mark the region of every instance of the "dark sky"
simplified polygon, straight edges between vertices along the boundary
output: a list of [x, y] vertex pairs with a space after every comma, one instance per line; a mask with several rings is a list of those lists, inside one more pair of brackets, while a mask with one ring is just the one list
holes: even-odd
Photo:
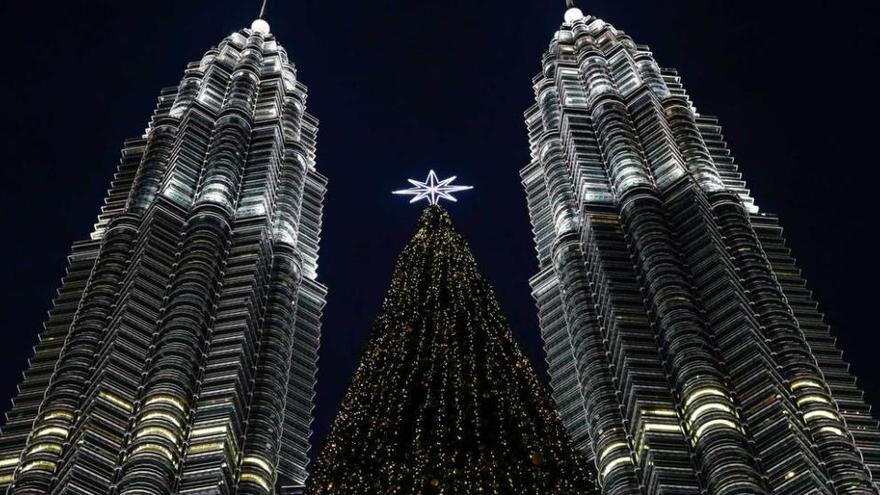
[[[310, 89], [309, 110], [321, 119], [317, 167], [331, 179], [325, 209], [320, 278], [330, 289], [321, 347], [316, 432], [322, 438], [335, 412], [386, 288], [397, 255], [414, 228], [419, 209], [388, 193], [433, 168], [477, 187], [449, 208], [498, 294], [514, 329], [537, 366], [544, 368], [535, 312], [526, 280], [537, 270], [525, 203], [517, 172], [529, 159], [522, 113], [532, 102], [530, 79], [537, 72], [541, 55], [562, 18], [564, 1], [534, 0], [274, 0], [269, 21]], [[701, 113], [719, 115], [740, 164], [763, 210], [781, 214], [791, 243], [872, 403], [880, 403], [877, 320], [878, 267], [875, 238], [878, 189], [877, 147], [880, 110], [877, 87], [880, 5], [866, 1], [594, 0], [581, 6], [652, 47], [661, 65], [677, 67]], [[257, 0], [142, 0], [70, 2], [10, 2], [0, 2], [6, 46], [0, 76], [0, 177], [4, 186], [0, 199], [1, 258], [0, 297], [0, 401], [6, 409], [62, 273], [71, 242], [88, 235], [125, 139], [142, 133], [162, 86], [176, 86], [186, 64], [232, 31], [249, 25], [258, 10]]]

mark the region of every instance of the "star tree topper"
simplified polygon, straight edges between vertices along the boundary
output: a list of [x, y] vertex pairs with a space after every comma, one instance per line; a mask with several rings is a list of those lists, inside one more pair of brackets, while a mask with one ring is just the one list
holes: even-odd
[[434, 170], [430, 170], [427, 178], [425, 182], [421, 182], [411, 179], [407, 180], [415, 187], [408, 189], [393, 191], [393, 194], [402, 195], [411, 195], [415, 197], [409, 203], [414, 203], [422, 200], [426, 200], [432, 205], [437, 205], [442, 198], [457, 203], [457, 199], [451, 194], [454, 193], [473, 189], [473, 186], [464, 186], [450, 185], [458, 178], [454, 176], [440, 181], [437, 176]]

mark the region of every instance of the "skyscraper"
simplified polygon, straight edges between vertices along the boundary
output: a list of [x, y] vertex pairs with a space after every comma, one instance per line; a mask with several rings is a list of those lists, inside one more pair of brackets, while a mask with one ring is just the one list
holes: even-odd
[[[591, 495], [596, 493], [594, 476], [586, 457], [575, 449], [566, 434], [549, 395], [518, 346], [487, 281], [483, 277], [462, 235], [455, 229], [447, 212], [435, 204], [424, 210], [416, 232], [400, 256], [388, 292], [359, 365], [308, 485], [307, 495], [439, 494], [456, 495], [488, 494], [557, 495]], [[449, 180], [437, 182], [433, 171], [425, 183], [419, 183], [412, 193], [433, 203], [464, 186], [449, 186]]]
[[659, 67], [648, 48], [601, 20], [585, 15], [571, 4], [543, 59], [541, 72], [533, 81], [537, 103], [525, 113], [533, 160], [522, 171], [541, 269], [530, 283], [536, 298], [555, 399], [567, 428], [580, 448], [595, 459], [604, 494], [690, 494], [705, 493], [806, 494], [878, 493], [880, 477], [880, 432], [786, 244], [777, 217], [758, 210], [723, 138], [717, 119], [696, 112], [676, 71]]
[[14, 494], [294, 493], [305, 481], [321, 315], [326, 291], [315, 276], [325, 178], [315, 170], [316, 119], [304, 112], [307, 88], [298, 81], [294, 66], [264, 20], [258, 19], [250, 28], [231, 34], [199, 61], [188, 65], [180, 86], [163, 90], [145, 135], [126, 142], [119, 167], [91, 237], [74, 244], [69, 267], [0, 437], [0, 488]]

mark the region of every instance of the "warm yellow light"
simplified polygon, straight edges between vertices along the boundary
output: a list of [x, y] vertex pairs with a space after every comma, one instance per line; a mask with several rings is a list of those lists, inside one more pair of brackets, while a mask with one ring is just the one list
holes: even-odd
[[254, 483], [262, 487], [268, 492], [272, 492], [270, 483], [263, 477], [257, 474], [253, 473], [242, 473], [240, 476], [240, 481], [245, 482], [249, 482]]
[[34, 437], [40, 437], [50, 435], [57, 435], [66, 438], [69, 433], [66, 428], [58, 427], [46, 427], [37, 431]]
[[645, 423], [637, 434], [636, 439], [636, 452], [635, 450], [636, 459], [640, 461], [642, 452], [647, 449], [646, 442], [646, 437], [645, 433], [650, 432], [673, 433], [681, 433], [681, 428], [678, 424], [655, 423]]
[[133, 411], [133, 406], [130, 402], [123, 399], [111, 393], [103, 391], [98, 394], [100, 398], [105, 400], [112, 404], [125, 410], [129, 413]]
[[694, 409], [688, 416], [688, 422], [691, 424], [695, 422], [699, 417], [706, 413], [714, 410], [727, 412], [733, 414], [733, 410], [728, 406], [724, 404], [715, 402], [702, 405]]
[[819, 429], [819, 432], [824, 433], [829, 433], [837, 435], [842, 437], [846, 436], [844, 432], [844, 431], [839, 428], [828, 426], [824, 426]]
[[149, 405], [158, 403], [162, 403], [169, 404], [173, 406], [183, 412], [187, 411], [186, 410], [185, 404], [179, 399], [173, 396], [167, 395], [159, 395], [149, 398], [145, 401], [145, 405]]
[[701, 397], [708, 395], [713, 395], [728, 398], [727, 394], [721, 390], [716, 388], [706, 387], [707, 388], [702, 388], [695, 391], [689, 395], [685, 402], [685, 408], [689, 407], [692, 403]]
[[621, 465], [627, 463], [632, 464], [632, 460], [628, 457], [619, 457], [609, 462], [602, 471], [601, 476], [604, 478], [616, 468]]
[[218, 426], [194, 429], [190, 436], [195, 438], [220, 434], [225, 434], [227, 431], [227, 426]]
[[603, 449], [600, 453], [597, 458], [600, 464], [604, 458], [610, 453], [615, 450], [629, 447], [626, 442], [617, 442], [609, 445]]
[[243, 464], [251, 464], [256, 465], [260, 467], [268, 473], [273, 474], [274, 470], [271, 464], [262, 458], [254, 456], [248, 456], [243, 459]]
[[148, 427], [138, 431], [135, 437], [135, 439], [150, 435], [159, 436], [167, 439], [176, 445], [179, 441], [179, 437], [172, 431], [166, 428], [160, 427]]
[[655, 416], [676, 417], [677, 413], [673, 410], [665, 409], [655, 409], [651, 410], [643, 411], [643, 414]]
[[645, 431], [666, 432], [681, 432], [681, 427], [678, 425], [665, 424], [657, 423], [649, 423], [645, 425]]
[[39, 461], [34, 461], [27, 464], [22, 467], [20, 472], [25, 473], [35, 469], [43, 469], [49, 471], [54, 471], [56, 466], [57, 465], [53, 462], [41, 460], [37, 460]]
[[814, 388], [821, 389], [823, 388], [818, 382], [811, 380], [806, 379], [797, 380], [791, 383], [791, 390], [797, 390], [801, 388]]
[[173, 462], [174, 461], [174, 457], [171, 451], [165, 447], [161, 445], [152, 443], [147, 443], [149, 444], [144, 444], [137, 447], [132, 451], [132, 456], [136, 456], [142, 453], [157, 453], [162, 455], [168, 459]]
[[695, 436], [698, 440], [707, 430], [720, 427], [732, 429], [737, 430], [737, 425], [732, 421], [725, 419], [717, 419], [706, 422], [698, 428], [695, 433]]
[[181, 427], [181, 423], [178, 419], [167, 413], [161, 412], [152, 412], [145, 415], [141, 418], [141, 421], [144, 422], [151, 420], [158, 419], [164, 420], [173, 424], [178, 427]]
[[198, 444], [190, 446], [189, 451], [194, 454], [202, 453], [206, 452], [217, 451], [223, 450], [225, 445], [223, 442], [211, 442], [213, 443]]
[[797, 402], [798, 405], [801, 406], [808, 403], [820, 403], [830, 405], [830, 401], [821, 396], [817, 395], [808, 395], [798, 399]]
[[620, 222], [618, 217], [616, 215], [600, 214], [590, 214], [589, 219], [591, 223], [605, 224], [608, 225], [619, 225]]
[[804, 414], [804, 420], [809, 422], [810, 421], [818, 419], [829, 419], [835, 421], [839, 421], [837, 415], [829, 411], [823, 410], [816, 410]]
[[59, 445], [51, 443], [40, 443], [31, 448], [28, 452], [29, 455], [38, 453], [43, 452], [61, 453], [62, 447]]
[[70, 421], [74, 419], [73, 413], [67, 411], [61, 410], [57, 410], [46, 413], [43, 419], [46, 420], [60, 419], [64, 419]]

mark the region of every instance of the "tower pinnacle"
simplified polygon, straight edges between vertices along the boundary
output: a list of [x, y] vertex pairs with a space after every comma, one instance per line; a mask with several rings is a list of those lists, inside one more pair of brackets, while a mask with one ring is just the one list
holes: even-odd
[[251, 29], [256, 32], [265, 35], [270, 33], [270, 27], [269, 23], [265, 20], [265, 16], [267, 7], [268, 0], [263, 0], [259, 15], [257, 19], [252, 23]]
[[583, 12], [575, 6], [574, 0], [566, 0], [567, 9], [565, 13], [564, 19], [566, 23], [570, 23], [578, 20], [583, 18], [584, 16]]

